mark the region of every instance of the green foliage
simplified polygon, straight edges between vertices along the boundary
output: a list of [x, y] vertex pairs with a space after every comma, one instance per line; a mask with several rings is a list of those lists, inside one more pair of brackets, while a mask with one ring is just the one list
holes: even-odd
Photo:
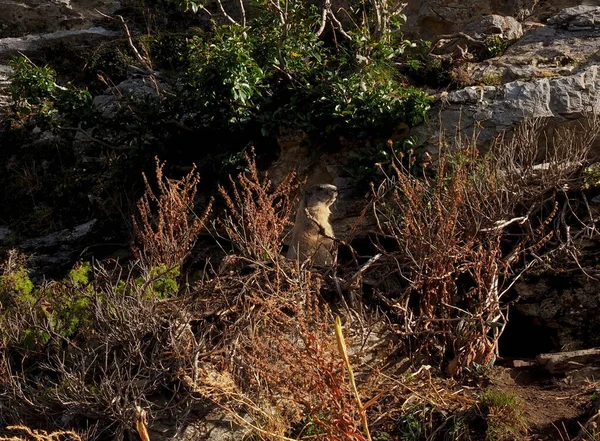
[[199, 38], [193, 38], [192, 43], [191, 69], [188, 82], [188, 86], [196, 91], [194, 98], [199, 107], [204, 113], [212, 118], [225, 118], [227, 122], [233, 124], [246, 122], [258, 105], [261, 97], [265, 79], [265, 74], [252, 55], [253, 43], [248, 37], [244, 29], [234, 26], [216, 28], [214, 39], [210, 42], [206, 42]]
[[[397, 71], [394, 59], [402, 54], [409, 44], [398, 31], [402, 20], [397, 18], [392, 29], [382, 38], [376, 40], [370, 37], [366, 24], [350, 32], [351, 40], [334, 42], [334, 48], [314, 33], [321, 20], [318, 10], [299, 1], [286, 3], [286, 21], [274, 10], [264, 6], [256, 6], [256, 18], [245, 27], [235, 24], [214, 26], [212, 34], [193, 38], [190, 44], [190, 66], [188, 70], [184, 98], [204, 116], [202, 121], [211, 127], [222, 128], [257, 123], [262, 125], [263, 135], [274, 134], [280, 126], [301, 128], [314, 139], [327, 140], [340, 134], [362, 136], [369, 132], [391, 127], [401, 121], [414, 126], [425, 119], [431, 102], [424, 92], [406, 86]], [[194, 10], [188, 1], [183, 7]]]
[[91, 262], [83, 262], [75, 265], [70, 271], [66, 279], [69, 282], [78, 287], [83, 287], [89, 284], [90, 280], [89, 278], [91, 271]]
[[373, 441], [393, 441], [393, 438], [386, 432], [377, 432], [373, 434]]
[[31, 305], [36, 302], [36, 298], [33, 293], [34, 286], [29, 277], [28, 272], [23, 263], [19, 262], [11, 265], [7, 263], [4, 267], [0, 279], [0, 304], [5, 307], [17, 304], [26, 304]]
[[497, 86], [501, 84], [502, 82], [502, 74], [498, 73], [495, 73], [491, 74], [484, 74], [481, 80], [481, 84], [487, 86]]
[[402, 62], [402, 72], [410, 79], [413, 84], [422, 85], [426, 85], [437, 88], [449, 85], [452, 80], [451, 71], [451, 60], [444, 59], [431, 55], [431, 42], [426, 40], [421, 40], [409, 45], [401, 58]]
[[[156, 297], [160, 299], [166, 299], [175, 296], [179, 291], [179, 286], [177, 279], [181, 273], [180, 266], [175, 266], [170, 268], [165, 264], [155, 266], [151, 267], [147, 277], [140, 277], [136, 279], [136, 284], [140, 287], [146, 287], [146, 295], [149, 297]], [[124, 284], [121, 288], [125, 288]]]
[[424, 153], [421, 149], [416, 148], [416, 137], [411, 137], [401, 142], [391, 142], [375, 141], [367, 143], [365, 147], [353, 150], [349, 154], [350, 163], [348, 172], [354, 179], [358, 187], [365, 187], [372, 182], [375, 183], [382, 180], [385, 175], [392, 176], [394, 173], [392, 165], [393, 160], [400, 161], [417, 174], [421, 174], [422, 169], [428, 166], [428, 162], [423, 159]]
[[49, 293], [49, 301], [52, 306], [52, 310], [45, 310], [47, 319], [53, 330], [65, 338], [72, 338], [80, 328], [89, 326], [92, 322], [92, 315], [90, 307], [90, 301], [95, 294], [92, 289], [86, 290], [77, 290], [69, 289], [62, 285], [61, 287], [52, 289]]
[[400, 439], [408, 441], [418, 441], [427, 439], [427, 435], [426, 418], [432, 414], [431, 409], [426, 408], [422, 408], [415, 406], [404, 412], [398, 421], [398, 431], [400, 435]]
[[485, 45], [484, 49], [480, 55], [479, 60], [483, 61], [487, 59], [497, 57], [503, 54], [510, 44], [511, 43], [509, 40], [505, 39], [498, 35], [490, 35], [485, 40]]
[[522, 411], [522, 403], [514, 394], [497, 389], [489, 388], [479, 397], [479, 406], [485, 417], [487, 424], [487, 428], [485, 438], [486, 441], [501, 441], [522, 439], [522, 435], [527, 431], [527, 424]]
[[584, 169], [583, 174], [584, 183], [586, 187], [591, 188], [600, 186], [600, 163], [594, 163]]
[[85, 120], [90, 121], [95, 115], [95, 109], [93, 105], [93, 98], [91, 94], [88, 90], [78, 88], [69, 83], [67, 88], [58, 95], [55, 105], [56, 109], [60, 111], [71, 120]]
[[36, 105], [42, 105], [47, 101], [53, 98], [56, 89], [56, 74], [54, 70], [47, 66], [41, 67], [37, 67], [24, 57], [17, 57], [12, 59], [10, 65], [14, 72], [11, 78], [11, 84], [10, 88], [13, 100], [18, 108], [26, 110]]
[[25, 57], [17, 57], [10, 62], [14, 72], [11, 77], [11, 93], [15, 108], [24, 114], [30, 114], [36, 118], [38, 123], [43, 126], [47, 125], [51, 126], [62, 122], [75, 123], [84, 119], [90, 119], [95, 115], [92, 103], [92, 96], [87, 90], [78, 88], [70, 84], [66, 87], [61, 87], [56, 84], [56, 73], [50, 66], [38, 67]]

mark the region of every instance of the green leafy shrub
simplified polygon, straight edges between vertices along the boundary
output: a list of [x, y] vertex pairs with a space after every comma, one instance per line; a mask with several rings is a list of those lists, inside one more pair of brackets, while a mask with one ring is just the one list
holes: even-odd
[[55, 283], [42, 289], [45, 300], [49, 305], [44, 311], [49, 327], [55, 332], [64, 338], [69, 339], [73, 338], [82, 327], [87, 327], [91, 325], [93, 318], [91, 307], [91, 301], [96, 294], [93, 289], [85, 287], [79, 284], [83, 281], [81, 279], [77, 282], [63, 283]]
[[196, 91], [194, 99], [201, 110], [212, 118], [224, 118], [225, 122], [233, 124], [246, 122], [258, 105], [264, 88], [265, 74], [252, 55], [253, 41], [249, 39], [244, 29], [233, 26], [223, 28], [217, 28], [213, 40], [208, 42], [198, 38], [192, 40], [193, 49], [191, 59], [192, 69], [189, 76], [188, 86]]
[[401, 58], [402, 63], [401, 68], [401, 72], [408, 77], [413, 84], [418, 85], [426, 85], [437, 88], [447, 86], [452, 82], [451, 71], [452, 60], [433, 56], [431, 53], [432, 45], [431, 41], [424, 40], [420, 40], [408, 46], [405, 52]]
[[[328, 140], [341, 134], [363, 136], [368, 132], [391, 127], [401, 121], [414, 126], [425, 119], [431, 102], [424, 92], [405, 85], [395, 66], [395, 61], [410, 43], [398, 32], [403, 20], [393, 21], [390, 29], [377, 39], [371, 35], [366, 22], [349, 32], [346, 40], [329, 42], [315, 33], [322, 18], [315, 6], [307, 6], [296, 0], [286, 5], [286, 15], [279, 14], [277, 9], [261, 6], [252, 11], [256, 17], [246, 25], [235, 23], [213, 27], [213, 33], [192, 39], [190, 46], [190, 65], [186, 77], [185, 99], [199, 110], [204, 124], [218, 128], [260, 123], [264, 134], [275, 134], [280, 126], [300, 128], [316, 140]], [[189, 2], [185, 2], [188, 9], [194, 9]], [[356, 21], [361, 24], [360, 13]]]
[[4, 264], [0, 268], [0, 307], [9, 307], [18, 304], [26, 304], [33, 305], [37, 300], [33, 294], [34, 286], [25, 267], [25, 257], [14, 250], [9, 252], [9, 256]]
[[90, 281], [91, 267], [91, 263], [89, 262], [77, 263], [70, 271], [65, 281], [67, 281], [78, 287], [82, 287], [88, 285]]
[[48, 66], [40, 67], [36, 66], [24, 57], [17, 57], [12, 59], [10, 65], [14, 72], [11, 78], [11, 84], [10, 88], [13, 100], [18, 109], [27, 110], [36, 105], [42, 105], [53, 98], [57, 89], [56, 82], [56, 72]]
[[68, 87], [63, 87], [56, 84], [56, 71], [49, 66], [38, 67], [25, 57], [16, 57], [10, 62], [14, 72], [11, 76], [11, 84], [10, 88], [15, 109], [24, 114], [36, 117], [36, 122], [45, 122], [52, 126], [61, 122], [74, 123], [91, 118], [95, 115], [92, 103], [92, 96], [89, 91], [68, 84]]
[[161, 264], [150, 268], [145, 277], [140, 277], [136, 279], [136, 284], [140, 287], [145, 288], [145, 292], [148, 298], [152, 298], [165, 299], [173, 297], [179, 293], [179, 286], [177, 279], [180, 275], [180, 267], [177, 266], [169, 268], [166, 264]]
[[497, 57], [503, 54], [509, 46], [512, 41], [505, 39], [498, 35], [491, 35], [486, 38], [484, 42], [484, 48], [479, 57], [480, 61], [483, 61], [487, 59]]

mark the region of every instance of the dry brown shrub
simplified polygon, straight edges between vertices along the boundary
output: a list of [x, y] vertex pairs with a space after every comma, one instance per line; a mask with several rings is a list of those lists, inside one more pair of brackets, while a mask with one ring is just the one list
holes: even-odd
[[[564, 226], [565, 209], [570, 206], [567, 191], [580, 178], [590, 147], [600, 127], [595, 115], [588, 120], [589, 131], [582, 137], [569, 130], [560, 130], [545, 147], [540, 138], [545, 126], [539, 120], [527, 121], [518, 128], [512, 139], [499, 139], [488, 155], [481, 157], [476, 146], [477, 138], [458, 138], [454, 144], [454, 151], [441, 151], [434, 173], [415, 173], [414, 165], [397, 160], [394, 165], [395, 172], [376, 192], [375, 203], [379, 224], [383, 233], [396, 241], [398, 252], [386, 256], [396, 272], [396, 282], [380, 285], [378, 293], [400, 319], [402, 335], [406, 336], [413, 350], [439, 361], [446, 360], [447, 374], [455, 375], [475, 364], [486, 365], [497, 355], [498, 340], [506, 322], [502, 299], [514, 278], [541, 258], [537, 256], [522, 260], [533, 253], [548, 253], [565, 246], [550, 241], [566, 227], [554, 224], [560, 218]], [[506, 233], [510, 227], [512, 236], [509, 243]]]
[[[476, 169], [477, 153], [473, 148], [454, 155], [441, 156], [436, 177], [418, 178], [399, 164], [395, 164], [396, 180], [389, 182], [390, 199], [384, 211], [380, 212], [382, 229], [397, 241], [400, 252], [393, 257], [400, 269], [406, 288], [392, 302], [402, 306], [399, 311], [404, 329], [404, 335], [416, 337], [417, 349], [435, 358], [443, 358], [444, 354], [437, 352], [452, 347], [455, 355], [449, 366], [450, 373], [455, 374], [459, 366], [469, 366], [473, 363], [486, 364], [494, 354], [496, 337], [489, 334], [489, 324], [502, 323], [503, 315], [499, 306], [498, 278], [502, 267], [500, 245], [501, 230], [481, 231], [493, 225], [493, 220], [501, 218], [501, 207], [490, 203], [490, 197], [496, 190], [497, 181], [491, 179], [484, 182], [476, 181], [476, 175], [490, 176], [488, 167], [484, 164], [482, 169]], [[471, 288], [463, 291], [457, 281], [460, 275], [468, 275], [473, 281]], [[408, 308], [409, 298], [418, 298], [418, 308]]]
[[192, 381], [193, 375], [189, 374], [190, 383], [196, 392], [216, 402], [231, 413], [240, 424], [248, 426], [259, 438], [271, 440], [284, 439], [299, 431], [312, 430], [316, 439], [343, 440], [365, 440], [361, 427], [361, 420], [335, 339], [333, 316], [319, 297], [322, 276], [291, 264], [281, 256], [271, 265], [259, 263], [254, 271], [244, 276], [238, 274], [219, 277], [212, 287], [204, 286], [207, 292], [199, 297], [214, 308], [216, 299], [227, 299], [217, 308], [230, 310], [227, 320], [229, 324], [225, 346], [232, 356], [218, 370], [205, 372]]
[[180, 180], [163, 177], [163, 170], [165, 163], [156, 158], [156, 172], [157, 192], [153, 190], [145, 174], [143, 176], [146, 189], [144, 194], [137, 202], [138, 215], [133, 217], [133, 224], [135, 240], [133, 248], [137, 257], [149, 262], [151, 266], [164, 265], [171, 268], [182, 264], [189, 255], [208, 216], [212, 204], [210, 203], [201, 216], [197, 216], [193, 210], [197, 188], [200, 178], [194, 166], [191, 172]]
[[299, 186], [294, 172], [285, 177], [280, 184], [274, 187], [267, 174], [260, 176], [256, 165], [256, 160], [253, 149], [250, 155], [244, 153], [248, 168], [248, 172], [238, 174], [237, 181], [230, 177], [232, 189], [230, 193], [220, 185], [219, 190], [227, 205], [227, 212], [224, 219], [219, 219], [219, 223], [225, 230], [229, 238], [239, 249], [242, 255], [249, 258], [260, 260], [272, 260], [280, 253], [282, 245], [282, 235], [286, 227], [290, 222], [294, 198]]

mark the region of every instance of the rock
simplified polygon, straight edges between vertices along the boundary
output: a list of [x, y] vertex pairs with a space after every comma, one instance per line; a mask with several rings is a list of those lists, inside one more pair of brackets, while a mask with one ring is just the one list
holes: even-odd
[[234, 421], [222, 411], [215, 409], [207, 414], [196, 418], [177, 433], [173, 433], [173, 429], [160, 423], [149, 427], [151, 441], [240, 441], [248, 437], [250, 431]]
[[72, 263], [81, 250], [81, 243], [93, 233], [97, 220], [93, 219], [85, 223], [77, 226], [71, 230], [67, 229], [52, 233], [41, 237], [24, 240], [19, 247], [32, 257], [28, 260], [28, 265], [31, 271], [31, 278], [36, 284], [48, 275], [54, 274], [68, 268]]
[[[551, 274], [539, 276], [528, 276], [514, 286], [518, 299], [513, 306], [521, 317], [539, 325], [539, 329], [545, 330], [546, 339], [554, 342], [553, 347], [557, 349], [567, 348], [575, 350], [596, 346], [600, 344], [600, 297], [598, 293], [598, 285], [583, 274], [569, 272], [564, 274]], [[585, 261], [583, 253], [579, 262], [590, 269], [586, 270], [593, 276], [598, 277], [597, 271], [593, 271], [592, 265], [595, 257]], [[588, 247], [592, 252], [599, 247], [597, 243]]]
[[474, 38], [479, 39], [483, 39], [489, 36], [496, 35], [506, 40], [515, 40], [521, 38], [523, 35], [523, 30], [521, 24], [514, 18], [510, 16], [502, 16], [493, 14], [485, 17], [478, 21], [471, 23], [465, 28], [464, 32]]
[[548, 24], [553, 26], [560, 27], [573, 31], [584, 31], [594, 29], [600, 27], [600, 7], [591, 5], [580, 5], [578, 6], [564, 9], [558, 14], [547, 21]]
[[10, 238], [11, 231], [9, 228], [0, 226], [0, 246], [1, 246], [5, 245], [8, 240], [9, 236]]
[[0, 116], [5, 112], [11, 103], [9, 86], [10, 88], [10, 82], [9, 78], [13, 71], [9, 66], [0, 64]]
[[557, 124], [580, 118], [583, 114], [597, 110], [598, 103], [597, 96], [600, 87], [599, 66], [593, 65], [577, 74], [555, 78], [541, 78], [530, 82], [514, 81], [498, 86], [471, 86], [448, 93], [440, 103], [433, 108], [432, 114], [438, 114], [441, 126], [433, 124], [416, 128], [411, 132], [430, 153], [437, 152], [440, 129], [451, 136], [459, 131], [464, 136], [471, 136], [476, 130], [479, 134], [479, 142], [485, 145], [500, 133], [512, 129], [525, 118], [543, 117], [555, 120]]
[[89, 41], [91, 39], [117, 37], [121, 32], [111, 31], [107, 30], [101, 27], [91, 27], [91, 28], [80, 30], [63, 30], [42, 34], [32, 34], [20, 37], [14, 37], [0, 38], [0, 58], [6, 58], [18, 52], [29, 53], [39, 50], [48, 43], [66, 40], [73, 42]]
[[236, 441], [244, 439], [248, 435], [249, 431], [235, 422], [229, 417], [216, 410], [205, 417], [201, 421], [187, 427], [181, 436], [180, 441], [193, 441], [197, 440], [216, 441]]
[[[407, 22], [403, 30], [410, 38], [431, 39], [440, 34], [450, 34], [462, 31], [470, 23], [479, 21], [482, 17], [494, 14], [515, 17], [528, 15], [527, 11], [531, 10], [537, 2], [533, 0], [511, 0], [500, 2], [489, 0], [478, 1], [474, 0], [408, 0], [408, 4], [404, 12], [407, 17]], [[572, 5], [578, 4], [573, 0]]]
[[592, 380], [600, 378], [600, 366], [586, 366], [581, 369], [567, 372], [565, 374], [566, 376], [564, 380], [566, 384], [572, 385], [575, 384], [589, 384], [590, 380]]
[[[599, 64], [600, 58], [599, 54], [600, 42], [600, 27], [597, 23], [596, 17], [600, 16], [600, 8], [596, 6], [586, 6], [579, 8], [570, 8], [547, 20], [554, 25], [547, 26], [540, 23], [527, 22], [527, 33], [515, 43], [510, 46], [501, 56], [479, 63], [466, 64], [462, 66], [464, 76], [470, 78], [473, 83], [486, 83], [491, 79], [504, 83], [518, 80], [525, 81], [533, 81], [537, 79], [574, 75]], [[587, 11], [584, 15], [589, 17], [585, 20], [590, 26], [575, 28], [571, 19], [575, 16], [572, 10]]]
[[526, 360], [514, 359], [516, 360], [511, 360], [506, 364], [508, 367], [517, 368], [526, 368], [535, 366], [535, 362], [530, 360]]
[[600, 366], [600, 348], [595, 348], [591, 349], [547, 354], [540, 354], [536, 359], [538, 365], [553, 374], [564, 373], [570, 371], [577, 370], [591, 366]]
[[0, 0], [0, 38], [7, 37], [15, 37], [25, 34], [44, 32], [45, 33], [61, 30], [80, 30], [92, 27], [94, 23], [104, 18], [95, 10], [97, 9], [107, 14], [111, 14], [120, 7], [120, 3], [114, 0]]
[[28, 239], [22, 242], [21, 246], [25, 251], [37, 250], [41, 250], [58, 247], [73, 243], [80, 240], [91, 233], [97, 221], [95, 218], [85, 223], [77, 226], [72, 230], [67, 229], [52, 233], [41, 237]]
[[542, 2], [537, 0], [509, 0], [505, 1], [481, 0], [407, 0], [407, 6], [403, 12], [407, 17], [407, 22], [402, 31], [411, 39], [417, 39], [432, 40], [435, 36], [443, 34], [450, 34], [463, 31], [468, 24], [475, 22], [486, 16], [494, 14], [514, 17], [519, 21], [526, 19], [534, 21], [543, 21], [565, 8], [576, 7], [584, 2], [577, 0], [550, 0]]
[[104, 117], [110, 118], [115, 116], [121, 106], [121, 102], [120, 98], [124, 97], [143, 100], [149, 97], [158, 98], [167, 85], [156, 82], [147, 76], [138, 78], [128, 79], [113, 87], [106, 89], [103, 95], [95, 96], [93, 103], [98, 109]]

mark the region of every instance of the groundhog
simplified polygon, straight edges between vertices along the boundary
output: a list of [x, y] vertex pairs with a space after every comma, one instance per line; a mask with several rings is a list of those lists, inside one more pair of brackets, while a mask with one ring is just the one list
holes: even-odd
[[335, 185], [323, 184], [314, 186], [307, 190], [298, 208], [287, 257], [291, 259], [299, 259], [303, 261], [310, 258], [314, 265], [323, 266], [332, 265], [335, 260], [335, 243], [333, 230], [329, 222], [330, 206], [335, 202], [338, 192]]

